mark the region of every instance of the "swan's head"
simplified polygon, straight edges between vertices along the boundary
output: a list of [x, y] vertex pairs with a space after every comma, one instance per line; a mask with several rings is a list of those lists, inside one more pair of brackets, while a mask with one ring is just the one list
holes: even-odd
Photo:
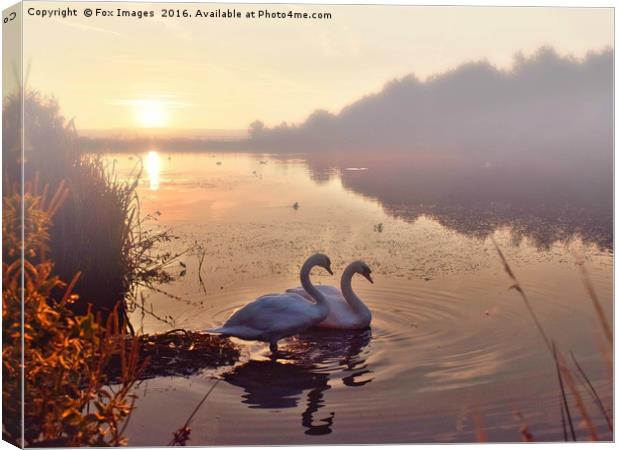
[[333, 272], [331, 268], [331, 262], [330, 258], [326, 255], [319, 253], [317, 253], [310, 258], [309, 261], [311, 261], [313, 266], [319, 266], [323, 268], [328, 271], [333, 276]]
[[354, 272], [359, 274], [363, 276], [370, 282], [374, 284], [374, 282], [371, 277], [372, 272], [369, 266], [364, 262], [360, 260], [352, 263], [351, 266], [353, 266]]

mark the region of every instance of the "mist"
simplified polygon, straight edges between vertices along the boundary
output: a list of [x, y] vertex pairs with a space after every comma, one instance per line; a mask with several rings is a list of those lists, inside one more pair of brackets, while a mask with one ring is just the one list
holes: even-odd
[[[323, 183], [337, 176], [346, 188], [380, 202], [388, 214], [411, 220], [427, 215], [460, 232], [484, 236], [501, 226], [511, 224], [519, 233], [532, 237], [541, 247], [578, 234], [607, 248], [612, 244], [613, 64], [613, 52], [609, 50], [589, 54], [581, 60], [560, 56], [551, 48], [542, 48], [531, 58], [516, 55], [512, 71], [499, 70], [485, 61], [468, 63], [422, 82], [412, 75], [387, 83], [382, 92], [364, 97], [336, 114], [318, 110], [300, 125], [267, 128], [257, 121], [250, 128], [250, 147], [278, 153], [304, 152], [315, 182]], [[352, 166], [369, 170], [346, 170]]]
[[264, 127], [260, 121], [249, 126], [252, 146], [278, 151], [300, 149], [311, 152], [330, 150], [354, 151], [367, 150], [402, 150], [412, 154], [437, 154], [477, 159], [482, 162], [503, 161], [554, 161], [560, 164], [571, 161], [594, 158], [611, 161], [612, 123], [613, 52], [609, 50], [589, 54], [582, 60], [559, 56], [552, 48], [542, 48], [529, 59], [517, 54], [511, 71], [499, 70], [486, 61], [468, 63], [424, 81], [410, 75], [387, 83], [381, 92], [364, 97], [335, 114], [319, 109], [297, 126], [283, 125], [271, 128]]
[[249, 126], [248, 137], [202, 138], [85, 139], [85, 147], [97, 150], [108, 149], [123, 151], [154, 145], [164, 151], [238, 151], [274, 154], [286, 159], [292, 154], [303, 155], [312, 179], [319, 184], [338, 178], [347, 189], [379, 202], [388, 214], [413, 221], [422, 215], [431, 216], [443, 224], [464, 233], [485, 236], [502, 226], [510, 225], [543, 246], [578, 235], [609, 249], [612, 245], [613, 125], [613, 50], [588, 53], [582, 60], [561, 55], [546, 46], [530, 57], [516, 55], [511, 70], [501, 70], [485, 61], [471, 62], [423, 81], [411, 75], [388, 82], [380, 92], [363, 97], [335, 114], [318, 109], [301, 124], [267, 127], [258, 120]]

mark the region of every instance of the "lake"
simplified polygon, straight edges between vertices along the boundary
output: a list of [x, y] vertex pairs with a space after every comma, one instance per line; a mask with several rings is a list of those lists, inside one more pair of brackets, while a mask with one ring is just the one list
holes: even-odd
[[[154, 148], [138, 154], [108, 154], [104, 157], [125, 177], [143, 165], [138, 191], [141, 213], [155, 215], [150, 225], [170, 229], [179, 237], [165, 248], [172, 252], [188, 251], [169, 269], [176, 280], [153, 291], [142, 291], [144, 306], [131, 314], [133, 326], [147, 334], [177, 328], [200, 330], [222, 324], [232, 312], [258, 296], [299, 286], [298, 271], [306, 258], [319, 250], [330, 256], [335, 277], [315, 268], [311, 279], [317, 284], [339, 284], [339, 275], [349, 262], [362, 258], [373, 269], [374, 285], [357, 276], [352, 286], [373, 312], [372, 328], [358, 332], [310, 332], [281, 341], [282, 354], [273, 361], [266, 344], [240, 341], [243, 356], [235, 366], [199, 371], [192, 376], [162, 377], [141, 381], [135, 392], [139, 396], [126, 433], [132, 445], [166, 445], [212, 386], [218, 383], [191, 423], [190, 445], [472, 442], [481, 431], [492, 441], [520, 441], [524, 425], [536, 440], [563, 440], [560, 394], [554, 362], [527, 309], [503, 267], [492, 240], [496, 241], [518, 278], [544, 328], [568, 359], [571, 350], [607, 407], [611, 409], [613, 389], [602, 330], [575, 260], [583, 259], [603, 308], [611, 321], [613, 290], [612, 216], [610, 176], [582, 179], [551, 170], [519, 171], [485, 162], [480, 164], [402, 158], [398, 154], [309, 156], [302, 154], [259, 155], [238, 153], [161, 152]], [[584, 388], [579, 387], [600, 439], [612, 439], [603, 417]], [[575, 418], [577, 437], [587, 439], [587, 429]], [[570, 399], [573, 417], [579, 414]]]

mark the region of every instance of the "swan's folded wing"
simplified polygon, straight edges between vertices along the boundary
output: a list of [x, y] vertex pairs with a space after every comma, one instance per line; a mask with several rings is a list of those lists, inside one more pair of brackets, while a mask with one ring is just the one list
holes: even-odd
[[323, 318], [320, 310], [315, 303], [311, 302], [299, 295], [292, 293], [279, 295], [279, 297], [268, 302], [269, 307], [261, 311], [262, 328], [272, 331], [277, 330], [281, 331], [284, 335], [294, 334], [304, 330], [319, 322]]
[[327, 298], [330, 298], [337, 299], [345, 301], [343, 296], [341, 292], [337, 287], [329, 285], [322, 285], [318, 286], [318, 288], [323, 295]]
[[258, 330], [271, 331], [278, 329], [286, 330], [291, 328], [295, 329], [308, 323], [310, 324], [314, 321], [317, 314], [316, 306], [301, 296], [293, 293], [286, 294], [271, 294], [263, 296], [234, 313], [226, 322], [225, 327], [236, 326], [250, 326]]
[[307, 293], [303, 287], [297, 287], [295, 288], [288, 289], [287, 288], [286, 293], [290, 293], [299, 295], [309, 300], [312, 300], [312, 297]]

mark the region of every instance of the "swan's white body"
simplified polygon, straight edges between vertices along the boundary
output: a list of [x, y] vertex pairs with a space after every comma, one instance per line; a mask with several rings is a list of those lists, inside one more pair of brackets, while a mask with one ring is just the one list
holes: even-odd
[[297, 334], [324, 320], [329, 311], [327, 303], [320, 291], [310, 282], [309, 275], [312, 268], [317, 265], [323, 267], [331, 273], [329, 258], [321, 254], [316, 254], [308, 259], [301, 268], [300, 278], [305, 296], [289, 292], [281, 294], [270, 294], [260, 297], [234, 313], [221, 328], [210, 329], [209, 331], [248, 340], [255, 340], [269, 342], [272, 352], [277, 351], [277, 341], [285, 337]]
[[[326, 318], [314, 326], [321, 328], [340, 329], [360, 329], [367, 328], [370, 324], [372, 317], [370, 310], [352, 290], [351, 283], [354, 274], [358, 273], [364, 276], [371, 282], [370, 269], [366, 264], [361, 261], [356, 261], [348, 265], [341, 277], [341, 291], [335, 287], [325, 285], [316, 287], [325, 298], [329, 307], [329, 312]], [[306, 297], [308, 295], [302, 287], [291, 289], [287, 289], [288, 293], [295, 294]]]

